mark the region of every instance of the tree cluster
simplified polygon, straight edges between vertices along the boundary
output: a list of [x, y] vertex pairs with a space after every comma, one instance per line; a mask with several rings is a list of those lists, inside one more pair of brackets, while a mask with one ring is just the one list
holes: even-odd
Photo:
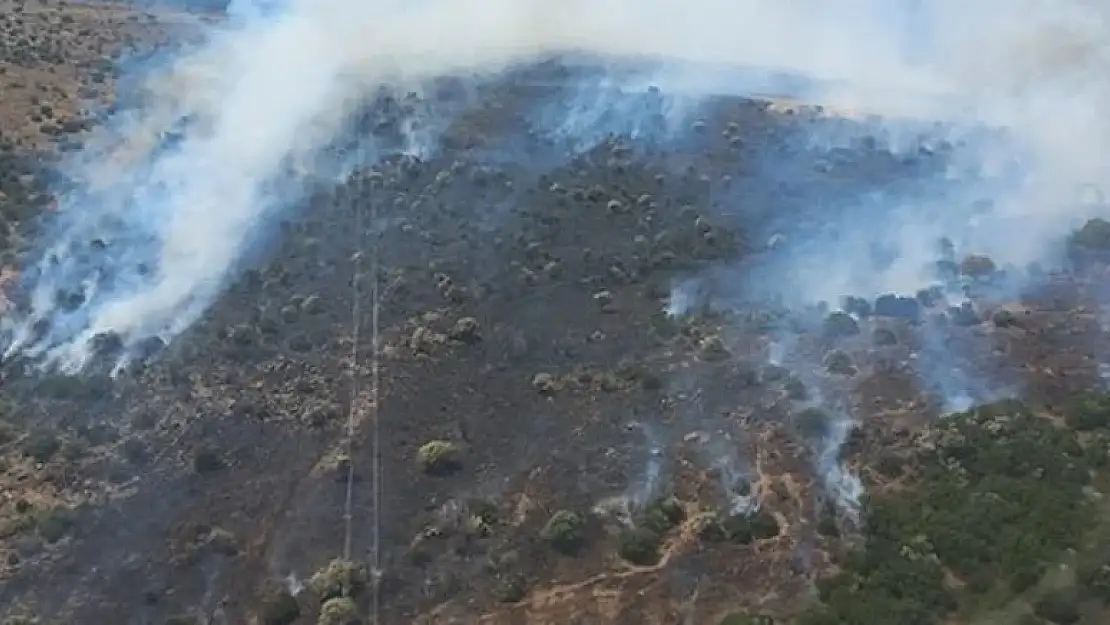
[[[999, 590], [1018, 596], [1038, 583], [1049, 566], [1060, 561], [1067, 549], [1079, 550], [1097, 518], [1088, 490], [1105, 457], [1105, 438], [1088, 436], [1035, 412], [1019, 402], [1003, 402], [952, 416], [930, 429], [915, 455], [915, 483], [912, 488], [877, 492], [865, 502], [866, 536], [864, 549], [846, 557], [840, 573], [819, 583], [821, 605], [799, 619], [800, 625], [873, 624], [926, 625], [945, 621], [965, 597]], [[1110, 599], [1110, 550], [1095, 550], [1078, 574], [1085, 591]], [[1083, 397], [1069, 408], [1064, 422], [1090, 430], [1107, 424], [1107, 398]], [[1057, 606], [1048, 612], [1059, 614], [1069, 611]]]

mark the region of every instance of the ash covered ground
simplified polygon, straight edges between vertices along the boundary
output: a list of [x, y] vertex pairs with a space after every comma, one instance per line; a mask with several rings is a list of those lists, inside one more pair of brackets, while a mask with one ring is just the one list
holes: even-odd
[[[96, 334], [80, 371], [38, 370], [46, 348], [69, 341], [69, 326], [123, 275], [141, 274], [117, 223], [62, 240], [69, 255], [46, 315], [17, 274], [37, 275], [28, 218], [9, 212], [8, 324], [0, 431], [0, 613], [11, 623], [255, 623], [285, 625], [369, 622], [394, 623], [723, 623], [1103, 623], [1110, 598], [1110, 549], [1104, 524], [1110, 413], [1105, 387], [1105, 280], [1110, 224], [1095, 218], [1067, 238], [1057, 264], [1014, 266], [961, 246], [945, 215], [986, 212], [987, 176], [930, 205], [966, 147], [929, 120], [896, 137], [877, 119], [771, 97], [710, 96], [686, 110], [682, 95], [648, 87], [613, 90], [562, 58], [480, 82], [443, 80], [421, 94], [385, 93], [361, 111], [329, 153], [341, 157], [374, 147], [377, 162], [350, 167], [339, 184], [312, 179], [307, 197], [275, 222], [213, 304], [176, 337]], [[46, 204], [59, 184], [13, 143], [8, 151], [17, 208]], [[939, 211], [924, 254], [897, 237], [907, 211]], [[373, 285], [380, 289], [380, 393], [373, 404]], [[902, 291], [884, 288], [907, 262], [915, 272]], [[805, 81], [775, 84], [794, 97]], [[350, 557], [344, 557], [350, 492]]]

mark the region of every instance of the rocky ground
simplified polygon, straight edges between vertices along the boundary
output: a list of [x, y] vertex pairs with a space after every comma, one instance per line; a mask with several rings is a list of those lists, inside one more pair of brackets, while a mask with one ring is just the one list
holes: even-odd
[[[268, 625], [368, 622], [377, 603], [381, 623], [593, 624], [898, 623], [1102, 623], [1110, 595], [1110, 556], [1102, 524], [1110, 418], [1098, 364], [1105, 356], [1100, 308], [1110, 225], [1094, 221], [1074, 241], [1075, 267], [1036, 279], [1037, 288], [999, 296], [1003, 276], [986, 258], [938, 258], [971, 291], [974, 307], [949, 309], [934, 294], [851, 304], [853, 315], [791, 311], [744, 299], [729, 279], [771, 254], [785, 214], [797, 230], [821, 225], [804, 198], [849, 184], [884, 185], [930, 166], [935, 153], [907, 159], [867, 145], [841, 160], [797, 148], [823, 115], [767, 102], [723, 98], [691, 127], [687, 141], [657, 146], [613, 138], [570, 160], [553, 141], [528, 132], [524, 112], [559, 88], [536, 80], [532, 86], [493, 85], [446, 131], [443, 151], [425, 160], [397, 157], [358, 171], [342, 187], [323, 190], [275, 235], [271, 259], [244, 275], [201, 323], [146, 363], [113, 380], [101, 371], [75, 378], [31, 376], [4, 362], [0, 444], [0, 612], [8, 623], [258, 623]], [[114, 69], [102, 59], [128, 46], [148, 45], [184, 22], [93, 3], [30, 4], [4, 18], [1, 203], [9, 268], [36, 213], [50, 208], [47, 168], [95, 116], [84, 100], [111, 97]], [[921, 382], [921, 367], [959, 367], [1020, 390], [1021, 399], [942, 418], [954, 393]], [[372, 401], [371, 249], [380, 257], [380, 394]], [[696, 305], [684, 315], [668, 315], [673, 286], [713, 268], [730, 270], [692, 289]], [[774, 150], [792, 154], [800, 176], [774, 180], [758, 163]], [[362, 131], [388, 135], [392, 127], [369, 113]], [[356, 347], [351, 320], [356, 283], [362, 306]]]

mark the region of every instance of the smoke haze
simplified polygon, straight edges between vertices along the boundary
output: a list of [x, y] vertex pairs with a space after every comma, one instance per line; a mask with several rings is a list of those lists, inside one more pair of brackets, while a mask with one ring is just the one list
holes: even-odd
[[[357, 107], [383, 85], [405, 92], [439, 76], [487, 76], [560, 53], [645, 60], [654, 66], [650, 76], [663, 90], [678, 89], [691, 99], [714, 93], [742, 94], [780, 89], [774, 71], [805, 76], [803, 96], [860, 116], [876, 112], [890, 119], [866, 121], [857, 132], [890, 138], [908, 131], [955, 143], [950, 171], [924, 181], [913, 197], [879, 198], [881, 217], [861, 219], [859, 198], [826, 209], [836, 211], [827, 237], [786, 245], [787, 260], [758, 275], [802, 301], [920, 289], [931, 279], [922, 272], [939, 236], [950, 236], [960, 253], [990, 253], [1001, 265], [1051, 261], [1065, 232], [1105, 207], [1077, 201], [1080, 188], [1104, 180], [1110, 160], [1110, 123], [1102, 112], [1109, 65], [1106, 8], [1081, 0], [1005, 0], [906, 2], [867, 0], [766, 2], [750, 0], [566, 0], [426, 0], [412, 4], [379, 0], [287, 0], [283, 2], [232, 2], [228, 23], [211, 29], [204, 44], [184, 51], [147, 79], [138, 106], [120, 113], [66, 168], [74, 183], [25, 273], [30, 309], [8, 321], [8, 355], [23, 354], [72, 372], [86, 365], [94, 336], [117, 334], [127, 351], [153, 336], [167, 343], [200, 317], [229, 284], [249, 253], [263, 245], [277, 217], [298, 205], [310, 182], [298, 172], [338, 177], [352, 164], [334, 162], [323, 149], [340, 135]], [[565, 107], [569, 121], [557, 127], [588, 142], [597, 134], [579, 103]], [[896, 249], [882, 268], [861, 256], [878, 239]], [[988, 139], [969, 138], [969, 127], [982, 125], [1002, 130]], [[370, 164], [380, 153], [370, 144], [358, 152]], [[590, 106], [610, 106], [603, 97]]]

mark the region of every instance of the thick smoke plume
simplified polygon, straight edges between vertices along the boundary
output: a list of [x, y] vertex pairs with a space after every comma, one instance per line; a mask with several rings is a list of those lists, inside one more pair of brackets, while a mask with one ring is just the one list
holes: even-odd
[[[804, 299], [881, 290], [912, 291], [924, 281], [918, 266], [939, 233], [952, 237], [957, 247], [1019, 266], [1048, 258], [1064, 231], [1104, 207], [1076, 202], [1078, 188], [1105, 180], [1110, 160], [1110, 122], [1102, 112], [1107, 90], [1107, 9], [1085, 0], [935, 0], [925, 3], [866, 0], [768, 2], [753, 0], [429, 0], [405, 3], [385, 0], [290, 0], [264, 3], [234, 2], [227, 23], [209, 32], [206, 43], [181, 54], [147, 81], [140, 106], [121, 114], [71, 163], [61, 211], [25, 272], [30, 307], [21, 317], [7, 319], [8, 355], [25, 354], [72, 371], [85, 366], [95, 337], [110, 334], [131, 350], [154, 337], [168, 342], [200, 317], [226, 287], [249, 252], [263, 245], [275, 217], [295, 205], [310, 181], [298, 172], [327, 176], [351, 164], [329, 162], [322, 150], [340, 135], [355, 108], [384, 84], [405, 91], [437, 76], [490, 74], [565, 52], [655, 62], [664, 83], [691, 95], [758, 92], [781, 87], [761, 71], [784, 71], [806, 77], [804, 96], [856, 112], [952, 122], [951, 128], [984, 125], [1001, 129], [1002, 139], [981, 142], [954, 133], [960, 166], [879, 220], [852, 220], [853, 208], [846, 205], [833, 229], [861, 240], [881, 236], [894, 247], [894, 259], [877, 272], [859, 272], [862, 245], [839, 236], [795, 256], [794, 279], [783, 283]], [[577, 124], [592, 115], [575, 108], [558, 128], [588, 137], [597, 130]], [[896, 132], [898, 122], [884, 122], [876, 132]], [[824, 273], [803, 271], [820, 257]], [[370, 146], [358, 153], [372, 161], [376, 151]], [[933, 134], [956, 132], [941, 124]]]

